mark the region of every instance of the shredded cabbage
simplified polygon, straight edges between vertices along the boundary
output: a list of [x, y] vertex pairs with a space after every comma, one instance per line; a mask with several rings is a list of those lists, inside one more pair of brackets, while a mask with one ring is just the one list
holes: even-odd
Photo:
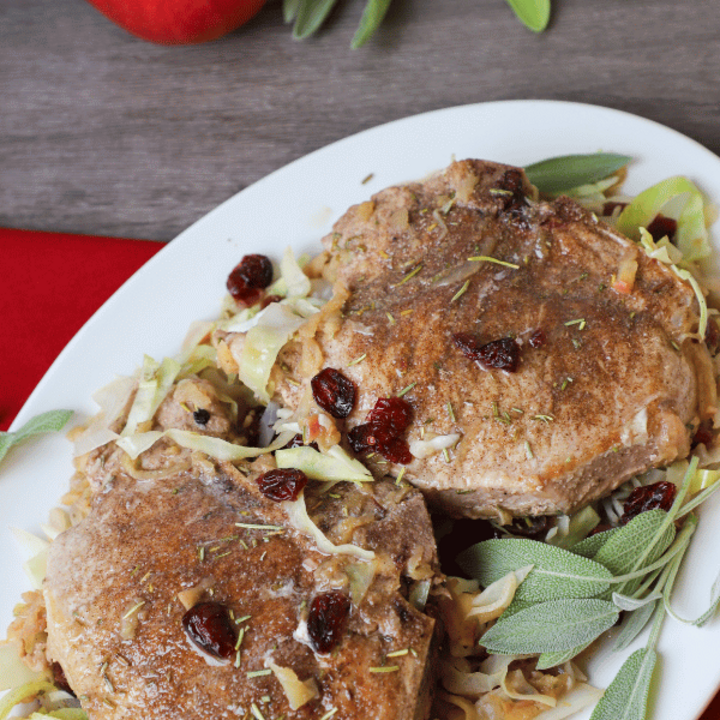
[[127, 423], [121, 434], [124, 437], [134, 434], [140, 424], [152, 419], [156, 411], [171, 389], [176, 377], [181, 369], [181, 364], [173, 358], [165, 358], [159, 364], [146, 354], [143, 365], [136, 395], [129, 413]]
[[375, 557], [375, 553], [353, 544], [334, 545], [314, 523], [308, 514], [303, 493], [297, 500], [292, 502], [288, 501], [282, 503], [284, 509], [292, 526], [312, 537], [320, 551], [327, 554], [344, 555], [350, 555], [365, 561], [372, 561]]
[[283, 447], [293, 437], [292, 433], [286, 433], [278, 436], [272, 444], [263, 448], [250, 447], [234, 444], [217, 437], [200, 434], [195, 432], [171, 428], [164, 431], [150, 431], [119, 439], [117, 443], [132, 459], [136, 459], [141, 453], [148, 449], [162, 437], [167, 437], [182, 447], [203, 452], [216, 459], [233, 462], [239, 460], [256, 457]]
[[677, 220], [676, 244], [686, 261], [695, 261], [709, 256], [711, 252], [705, 218], [705, 199], [697, 186], [685, 177], [675, 176], [659, 182], [639, 194], [623, 209], [617, 220], [617, 227], [621, 232], [635, 240], [640, 240], [640, 228], [646, 228], [670, 201], [686, 198]]
[[302, 471], [311, 479], [334, 482], [344, 481], [361, 482], [368, 482], [374, 479], [369, 470], [359, 461], [349, 456], [347, 452], [339, 446], [335, 445], [328, 449], [324, 454], [308, 446], [277, 450], [275, 454], [276, 461], [279, 468], [294, 468]]
[[39, 694], [56, 690], [54, 685], [45, 679], [38, 679], [27, 682], [8, 691], [0, 700], [0, 720], [5, 720], [16, 706], [27, 699], [33, 698]]
[[267, 387], [271, 371], [279, 352], [292, 336], [306, 320], [302, 317], [296, 314], [288, 307], [281, 303], [272, 303], [262, 313], [261, 319], [247, 332], [240, 355], [237, 359], [239, 369], [238, 374], [241, 382], [251, 389], [264, 405], [271, 401]]
[[13, 643], [6, 641], [0, 645], [0, 691], [9, 690], [42, 679], [42, 675], [30, 670], [20, 657], [17, 646]]

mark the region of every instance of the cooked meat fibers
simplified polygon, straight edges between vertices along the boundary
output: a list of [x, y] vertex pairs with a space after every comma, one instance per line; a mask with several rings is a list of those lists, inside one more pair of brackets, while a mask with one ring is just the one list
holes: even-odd
[[[264, 717], [318, 718], [336, 709], [333, 717], [348, 720], [363, 717], [413, 720], [427, 717], [435, 622], [412, 604], [413, 590], [436, 578], [437, 564], [431, 527], [422, 497], [416, 490], [382, 482], [359, 488], [346, 482], [321, 495], [311, 480], [304, 492], [309, 514], [334, 545], [350, 544], [374, 555], [373, 560], [319, 551], [312, 537], [287, 518], [286, 505], [267, 498], [258, 489], [257, 476], [275, 466], [270, 456], [239, 467], [165, 444], [158, 445], [138, 462], [146, 468], [129, 468], [121, 450], [108, 445], [85, 464], [96, 490], [88, 518], [58, 537], [51, 546], [45, 590], [50, 657], [58, 662], [91, 720], [130, 718], [196, 720], [255, 717], [253, 704]], [[289, 670], [318, 693], [294, 711], [272, 665]], [[171, 396], [157, 416], [172, 419], [183, 415]], [[345, 604], [331, 628], [334, 595]], [[193, 642], [185, 626], [195, 635], [206, 632], [206, 644]], [[313, 603], [327, 613], [313, 615]], [[197, 609], [188, 621], [187, 606]]]
[[[404, 390], [415, 412], [408, 438], [417, 455], [423, 454], [412, 441], [456, 433], [462, 437], [454, 448], [411, 461], [404, 476], [441, 510], [457, 516], [486, 517], [568, 513], [607, 493], [634, 475], [686, 456], [695, 427], [714, 412], [716, 397], [709, 352], [697, 334], [700, 310], [692, 289], [671, 270], [566, 197], [539, 203], [521, 169], [468, 159], [423, 182], [388, 189], [346, 212], [327, 237], [324, 273], [346, 297], [341, 314], [320, 325], [314, 337], [287, 346], [273, 375], [283, 400], [294, 406], [308, 390], [307, 362], [300, 371], [304, 343], [318, 343], [322, 367], [339, 369], [358, 386], [354, 412], [346, 418], [346, 431], [362, 423], [378, 398], [394, 396]], [[614, 283], [620, 269], [638, 263], [633, 283]], [[379, 474], [401, 470], [386, 463], [375, 468]]]

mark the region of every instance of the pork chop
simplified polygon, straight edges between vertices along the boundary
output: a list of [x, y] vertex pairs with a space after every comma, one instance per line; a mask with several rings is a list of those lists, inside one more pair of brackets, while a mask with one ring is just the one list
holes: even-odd
[[[687, 455], [695, 428], [715, 412], [716, 393], [709, 351], [699, 333], [699, 306], [692, 287], [666, 266], [568, 198], [541, 202], [521, 170], [496, 163], [468, 160], [454, 163], [425, 182], [390, 188], [348, 211], [324, 240], [323, 275], [334, 283], [343, 313], [317, 323], [312, 337], [302, 337], [283, 349], [273, 377], [280, 400], [294, 408], [308, 403], [310, 376], [324, 366], [338, 369], [357, 385], [357, 399], [344, 430], [363, 424], [377, 399], [405, 392], [415, 414], [408, 436], [416, 456], [406, 467], [404, 478], [422, 490], [427, 500], [454, 516], [498, 517], [568, 513], [604, 495], [633, 476]], [[501, 355], [484, 362], [470, 352], [489, 343]], [[421, 442], [440, 435], [439, 447], [458, 435], [458, 443], [422, 458], [436, 448]], [[636, 265], [634, 283], [617, 283], [619, 268]], [[375, 465], [376, 473], [398, 475], [400, 465]], [[502, 351], [509, 349], [515, 360], [503, 362]], [[306, 359], [318, 358], [313, 368]]]
[[[144, 454], [133, 465], [114, 443], [94, 452], [84, 465], [95, 491], [89, 516], [52, 542], [44, 591], [47, 609], [48, 655], [59, 664], [91, 720], [130, 718], [193, 720], [267, 717], [410, 720], [428, 717], [435, 622], [416, 605], [438, 573], [432, 529], [422, 496], [414, 489], [380, 481], [361, 488], [344, 482], [321, 494], [319, 482], [305, 487], [307, 512], [338, 552], [321, 551], [306, 527], [294, 521], [290, 501], [276, 502], [259, 491], [257, 477], [275, 466], [271, 455], [237, 466], [163, 442]], [[232, 657], [216, 659], [193, 643], [182, 622], [187, 610], [204, 603], [223, 608], [232, 629]], [[309, 624], [324, 621], [313, 616], [315, 598], [329, 596], [347, 603], [333, 647], [318, 645]], [[192, 416], [177, 400], [190, 395], [187, 381], [160, 407], [155, 428], [164, 429]], [[212, 415], [204, 424], [227, 434], [228, 424], [220, 405], [211, 403]], [[299, 707], [291, 686], [302, 683], [311, 697]], [[291, 678], [288, 693], [279, 677]], [[197, 389], [210, 398], [207, 385]]]

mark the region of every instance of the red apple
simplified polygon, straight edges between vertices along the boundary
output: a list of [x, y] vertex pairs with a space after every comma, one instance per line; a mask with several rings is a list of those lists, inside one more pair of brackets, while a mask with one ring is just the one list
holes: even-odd
[[216, 39], [234, 30], [252, 18], [267, 0], [87, 0], [97, 9], [122, 28], [142, 39], [161, 44], [185, 44], [198, 43]]

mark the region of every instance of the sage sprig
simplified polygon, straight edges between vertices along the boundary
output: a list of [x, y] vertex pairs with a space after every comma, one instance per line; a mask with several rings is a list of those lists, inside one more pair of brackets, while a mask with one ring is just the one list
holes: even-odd
[[33, 436], [44, 433], [60, 431], [67, 423], [73, 413], [71, 410], [53, 410], [38, 415], [32, 418], [24, 425], [16, 431], [10, 432], [0, 432], [0, 461], [2, 461], [10, 448]]
[[[283, 19], [288, 24], [293, 24], [293, 38], [300, 40], [306, 39], [319, 30], [337, 3], [337, 0], [283, 0]], [[538, 33], [546, 29], [550, 17], [551, 0], [506, 0], [518, 19], [529, 29]], [[375, 33], [381, 24], [389, 8], [391, 0], [367, 0], [357, 29], [350, 46], [355, 49], [365, 44]]]
[[[678, 572], [697, 525], [697, 517], [686, 509], [696, 506], [699, 495], [708, 496], [716, 487], [708, 487], [686, 503], [685, 498], [697, 471], [698, 458], [693, 458], [689, 464], [670, 510], [654, 509], [640, 514], [625, 525], [589, 537], [566, 549], [527, 539], [508, 538], [487, 540], [472, 546], [458, 557], [459, 565], [484, 586], [488, 586], [508, 573], [531, 565], [532, 569], [519, 587], [511, 604], [494, 624], [481, 636], [480, 643], [491, 653], [538, 655], [537, 669], [547, 669], [572, 659], [616, 623], [622, 611], [626, 614], [616, 642], [616, 650], [626, 649], [652, 621], [652, 627], [646, 647], [633, 653], [624, 664], [590, 720], [642, 720], [645, 716], [660, 629], [667, 613], [678, 619], [669, 604]], [[691, 623], [698, 625], [707, 622], [720, 605], [720, 576], [712, 587], [710, 609]]]

